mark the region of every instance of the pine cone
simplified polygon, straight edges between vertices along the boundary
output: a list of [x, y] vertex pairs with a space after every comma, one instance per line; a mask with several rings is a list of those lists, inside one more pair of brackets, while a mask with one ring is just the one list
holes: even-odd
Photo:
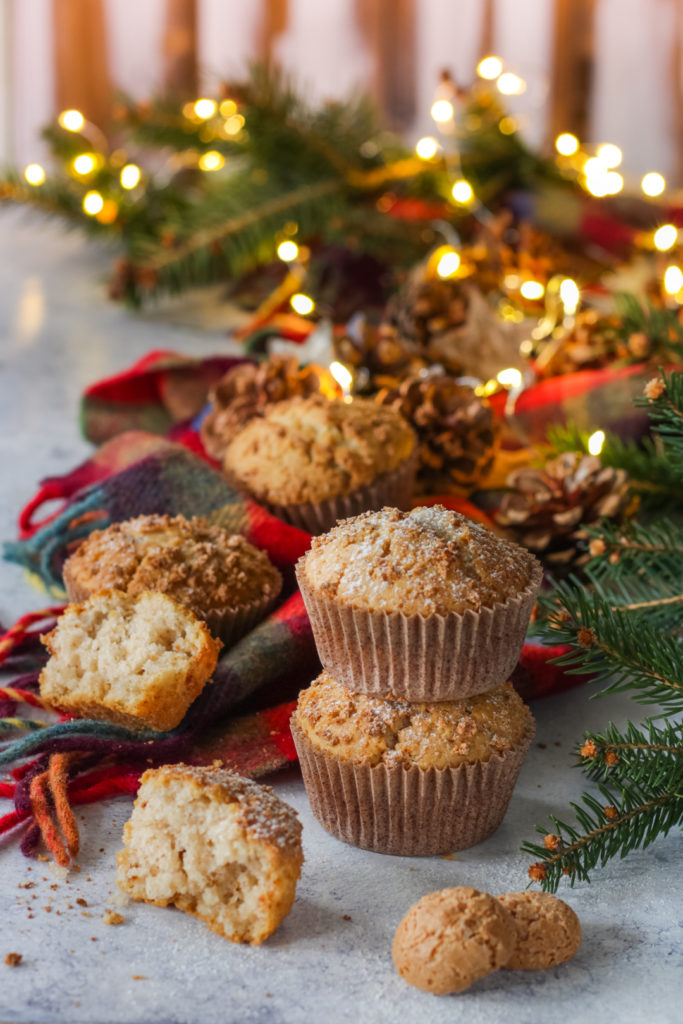
[[251, 419], [263, 415], [267, 406], [272, 403], [299, 396], [306, 396], [320, 392], [333, 396], [338, 395], [338, 387], [328, 371], [321, 366], [310, 364], [300, 368], [296, 357], [274, 355], [259, 364], [244, 363], [228, 371], [218, 383], [209, 396], [212, 408], [201, 424], [200, 432], [202, 441], [208, 453], [218, 460], [222, 460], [225, 450], [235, 434]]
[[625, 513], [629, 500], [627, 476], [625, 471], [603, 466], [598, 457], [568, 451], [548, 462], [543, 469], [525, 468], [512, 473], [506, 482], [515, 490], [504, 497], [496, 519], [499, 525], [513, 529], [520, 543], [540, 557], [551, 567], [578, 566], [589, 557], [581, 542], [586, 536], [583, 528], [603, 517], [619, 518]]
[[390, 301], [387, 307], [387, 320], [395, 328], [400, 339], [413, 344], [420, 355], [430, 363], [439, 362], [452, 374], [461, 372], [462, 366], [457, 354], [459, 334], [466, 324], [469, 304], [467, 290], [459, 280], [424, 279], [422, 269], [419, 274], [413, 274], [404, 287]]
[[364, 322], [360, 327], [336, 340], [334, 344], [335, 356], [340, 362], [356, 370], [362, 369], [365, 373], [356, 375], [357, 390], [364, 393], [374, 393], [381, 388], [395, 387], [405, 378], [418, 372], [426, 363], [419, 353], [417, 346], [412, 342], [400, 337], [396, 328], [386, 323], [376, 327]]
[[375, 397], [378, 402], [391, 406], [402, 414], [418, 434], [420, 458], [417, 481], [424, 493], [437, 493], [455, 488], [471, 490], [490, 468], [494, 458], [498, 432], [490, 406], [475, 395], [473, 389], [459, 384], [449, 374], [441, 373], [424, 373], [407, 379], [396, 389], [385, 389]]

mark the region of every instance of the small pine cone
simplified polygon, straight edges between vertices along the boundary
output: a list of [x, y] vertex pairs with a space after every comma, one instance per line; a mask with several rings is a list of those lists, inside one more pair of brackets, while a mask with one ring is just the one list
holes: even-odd
[[[426, 366], [425, 360], [420, 356], [416, 345], [412, 342], [400, 337], [395, 327], [385, 324], [375, 327], [365, 322], [354, 333], [353, 337], [348, 334], [334, 341], [335, 356], [340, 362], [356, 370], [364, 369], [361, 391], [373, 393], [382, 388], [397, 386], [403, 380]], [[361, 380], [360, 373], [356, 379]]]
[[264, 415], [265, 409], [272, 403], [300, 396], [304, 397], [320, 392], [333, 396], [338, 394], [338, 387], [328, 371], [322, 367], [312, 364], [300, 368], [296, 358], [287, 356], [271, 356], [260, 364], [244, 363], [228, 371], [210, 394], [211, 410], [202, 422], [200, 430], [202, 441], [209, 454], [220, 461], [232, 437], [252, 418]]
[[387, 307], [387, 318], [405, 342], [411, 342], [430, 363], [438, 361], [451, 373], [456, 374], [462, 369], [458, 357], [458, 341], [460, 333], [467, 321], [469, 305], [468, 293], [462, 282], [457, 280], [425, 279], [422, 267], [409, 278], [407, 283], [390, 301]]
[[471, 490], [490, 468], [495, 454], [498, 432], [491, 409], [487, 403], [476, 396], [472, 388], [458, 384], [452, 376], [444, 373], [424, 373], [404, 381], [396, 388], [382, 390], [375, 399], [398, 410], [416, 431], [419, 439], [420, 463], [418, 470], [418, 483], [423, 493], [436, 493], [458, 489]]
[[580, 565], [589, 558], [584, 528], [604, 517], [618, 520], [623, 517], [629, 504], [628, 481], [625, 471], [603, 466], [598, 457], [568, 451], [548, 462], [543, 469], [525, 468], [512, 473], [506, 482], [513, 490], [504, 497], [496, 517], [498, 524], [514, 531], [519, 542], [540, 557], [553, 569]]

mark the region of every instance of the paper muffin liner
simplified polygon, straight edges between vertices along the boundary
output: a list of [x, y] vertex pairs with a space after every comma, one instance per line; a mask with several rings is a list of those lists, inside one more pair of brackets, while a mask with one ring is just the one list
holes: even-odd
[[[190, 608], [196, 616], [205, 622], [212, 635], [220, 639], [225, 646], [230, 646], [243, 636], [254, 626], [265, 618], [275, 603], [279, 593], [266, 598], [262, 597], [249, 603], [233, 609], [219, 608], [206, 608], [200, 613], [195, 606]], [[104, 588], [100, 586], [92, 590], [84, 586], [73, 576], [67, 560], [63, 568], [63, 580], [69, 603], [81, 603]]]
[[297, 578], [309, 616], [315, 641], [322, 664], [335, 679], [349, 690], [379, 697], [393, 696], [415, 702], [436, 702], [457, 699], [485, 692], [507, 680], [518, 661], [543, 574], [541, 563], [534, 564], [530, 581], [520, 593], [504, 602], [481, 610], [427, 616], [359, 609], [342, 603], [311, 586], [306, 577], [304, 556], [296, 566]]
[[375, 511], [387, 506], [407, 510], [411, 509], [418, 459], [418, 452], [416, 447], [409, 457], [393, 470], [379, 476], [374, 480], [350, 493], [321, 501], [296, 504], [281, 504], [269, 503], [257, 498], [274, 516], [315, 536], [329, 531], [339, 521], [367, 511]]
[[442, 854], [469, 848], [483, 841], [495, 832], [503, 820], [525, 756], [535, 733], [535, 726], [531, 724], [521, 743], [500, 754], [493, 754], [489, 760], [447, 769], [430, 769], [360, 765], [325, 754], [306, 737], [293, 716], [291, 728], [311, 809], [318, 822], [335, 837], [349, 844], [378, 853], [408, 856], [425, 856]]

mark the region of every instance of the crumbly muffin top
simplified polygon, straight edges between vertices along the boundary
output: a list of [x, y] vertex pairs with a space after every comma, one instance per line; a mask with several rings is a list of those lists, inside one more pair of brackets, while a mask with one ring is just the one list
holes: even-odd
[[394, 470], [411, 455], [416, 443], [412, 430], [397, 412], [368, 400], [357, 399], [349, 403], [317, 396], [298, 398], [272, 405], [263, 418], [251, 420], [226, 449], [224, 467], [227, 474], [259, 499], [275, 504], [290, 505], [321, 501], [350, 493], [381, 475]]
[[389, 767], [450, 768], [489, 759], [521, 743], [534, 725], [532, 715], [510, 683], [503, 684], [486, 693], [456, 701], [433, 703], [413, 703], [395, 699], [383, 699], [350, 692], [324, 671], [299, 697], [296, 713], [296, 721], [309, 740], [318, 748], [335, 757], [371, 766], [383, 764]]
[[196, 766], [180, 763], [147, 770], [142, 776], [140, 793], [143, 797], [150, 787], [172, 788], [177, 782], [195, 786], [197, 798], [219, 803], [239, 806], [243, 826], [253, 837], [269, 843], [283, 850], [300, 847], [302, 827], [295, 810], [279, 798], [271, 787], [261, 785], [229, 769], [218, 766]]
[[240, 535], [235, 535], [198, 517], [187, 520], [184, 516], [148, 515], [113, 524], [104, 530], [93, 532], [78, 548], [68, 561], [69, 572], [74, 580], [90, 590], [115, 588], [134, 595], [149, 590], [165, 592], [200, 616], [213, 609], [232, 609], [277, 596], [281, 587], [281, 576], [264, 552], [256, 548]]
[[328, 533], [313, 539], [310, 550], [298, 564], [309, 585], [337, 600], [364, 610], [423, 615], [457, 613], [489, 607], [518, 595], [535, 579], [540, 580], [540, 565], [529, 552], [496, 536], [492, 531], [456, 512], [436, 506], [417, 508], [408, 513], [389, 508], [363, 514], [342, 522]]

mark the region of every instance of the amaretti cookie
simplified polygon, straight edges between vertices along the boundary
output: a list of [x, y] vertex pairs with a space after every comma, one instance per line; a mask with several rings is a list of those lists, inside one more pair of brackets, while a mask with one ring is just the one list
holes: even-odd
[[235, 535], [196, 516], [189, 520], [182, 516], [146, 515], [113, 524], [88, 536], [64, 565], [63, 578], [70, 601], [82, 601], [103, 589], [118, 589], [134, 595], [150, 590], [163, 592], [192, 610], [225, 644], [236, 640], [266, 615], [280, 592], [283, 579], [266, 554], [252, 545], [242, 535]]
[[470, 847], [492, 835], [503, 819], [524, 758], [534, 734], [533, 716], [508, 682], [484, 694], [455, 701], [428, 704], [377, 698], [349, 691], [324, 671], [300, 696], [291, 724], [306, 790], [315, 817], [331, 834], [350, 844], [378, 852], [405, 855], [432, 855]]
[[313, 534], [319, 534], [331, 528], [337, 520], [388, 504], [403, 508], [410, 507], [417, 461], [417, 448], [415, 434], [399, 413], [368, 400], [358, 399], [350, 403], [312, 395], [275, 404], [266, 410], [264, 417], [250, 421], [229, 444], [224, 456], [224, 471], [231, 482], [282, 519]]
[[132, 815], [124, 827], [124, 850], [117, 855], [117, 883], [131, 898], [161, 906], [172, 905], [203, 920], [209, 928], [235, 942], [262, 943], [278, 926], [291, 909], [303, 859], [300, 823], [295, 811], [276, 796], [273, 790], [219, 767], [197, 767], [177, 763], [144, 772]]
[[132, 595], [117, 591], [102, 591], [80, 604], [69, 604], [52, 631], [41, 638], [51, 655], [40, 676], [40, 695], [47, 704], [78, 716], [104, 720], [139, 729], [168, 730], [178, 725], [214, 670], [221, 644], [211, 636], [207, 627], [193, 613], [164, 594], [148, 592]]
[[515, 923], [500, 902], [490, 895], [470, 887], [454, 887], [427, 894], [411, 907], [399, 924], [393, 941], [392, 954], [396, 970], [410, 984], [425, 991], [440, 995], [463, 991], [476, 981], [506, 964], [514, 950], [516, 938]]
[[536, 970], [552, 967], [571, 959], [579, 949], [582, 936], [580, 921], [574, 911], [563, 901], [547, 892], [523, 891], [498, 896], [498, 900], [513, 918], [516, 926], [517, 936], [514, 951], [505, 964], [506, 968], [518, 970]]
[[310, 549], [297, 564], [297, 576], [309, 616], [321, 661], [334, 678], [350, 689], [380, 696], [389, 694], [415, 701], [441, 701], [485, 692], [507, 678], [517, 663], [542, 577], [542, 566], [529, 552], [498, 537], [493, 532], [458, 513], [437, 505], [404, 512], [388, 507], [344, 521], [323, 536], [314, 539]]

